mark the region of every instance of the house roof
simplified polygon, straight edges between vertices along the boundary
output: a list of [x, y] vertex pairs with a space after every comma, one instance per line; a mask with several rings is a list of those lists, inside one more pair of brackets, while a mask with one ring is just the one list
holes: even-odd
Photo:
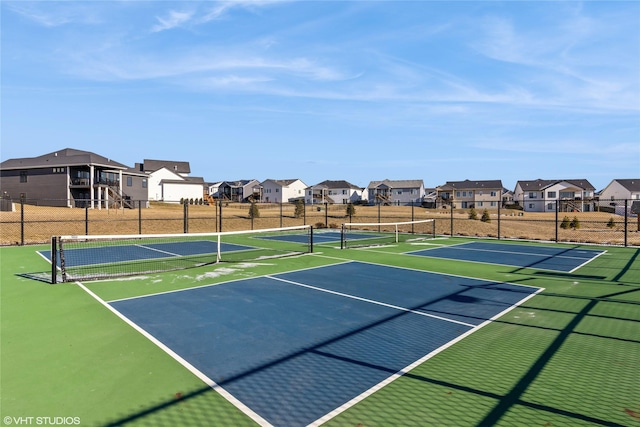
[[270, 181], [282, 187], [286, 187], [297, 181], [299, 181], [299, 179], [284, 179], [280, 180], [276, 179], [268, 179], [264, 181], [263, 182], [264, 185], [264, 182]]
[[627, 190], [631, 192], [640, 192], [640, 178], [635, 178], [637, 179], [616, 179], [613, 181], [617, 182]]
[[338, 189], [342, 189], [346, 188], [360, 190], [361, 188], [344, 180], [326, 180], [308, 188], [317, 188]]
[[467, 180], [461, 181], [448, 181], [443, 185], [438, 188], [441, 190], [466, 189], [500, 189], [504, 188], [501, 180]]
[[63, 166], [84, 166], [89, 165], [100, 166], [109, 168], [126, 170], [130, 169], [128, 166], [92, 152], [68, 148], [56, 151], [38, 157], [9, 159], [0, 164], [0, 168], [5, 170], [14, 169], [37, 168]]
[[260, 184], [257, 180], [253, 179], [249, 180], [226, 181], [223, 181], [220, 185], [220, 186], [224, 186], [225, 185], [231, 187], [242, 187], [254, 182]]
[[166, 160], [162, 160], [144, 159], [143, 163], [143, 167], [144, 171], [153, 172], [158, 170], [162, 168], [175, 172], [179, 174], [190, 174], [190, 166], [189, 162], [179, 161]]
[[161, 180], [162, 183], [166, 183], [179, 184], [187, 185], [188, 184], [193, 185], [195, 184], [204, 186], [205, 184], [204, 179], [201, 177], [186, 177], [183, 179], [165, 179]]
[[580, 188], [584, 190], [595, 190], [595, 188], [588, 180], [584, 179], [568, 179], [546, 180], [538, 179], [528, 181], [526, 180], [517, 182], [516, 186], [519, 185], [523, 191], [525, 190], [540, 191], [545, 189], [555, 184], [562, 182], [566, 182], [576, 187]]
[[392, 180], [386, 179], [382, 181], [371, 181], [367, 188], [374, 188], [380, 186], [386, 186], [390, 188], [417, 188], [423, 186], [423, 180]]

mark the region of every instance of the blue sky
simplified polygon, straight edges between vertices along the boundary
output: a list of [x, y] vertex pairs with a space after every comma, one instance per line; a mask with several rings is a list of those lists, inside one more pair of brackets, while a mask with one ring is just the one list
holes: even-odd
[[1, 158], [32, 157], [68, 147], [91, 151], [131, 166], [145, 159], [189, 161], [193, 175], [212, 181], [244, 179], [301, 179], [310, 186], [326, 179], [345, 180], [363, 187], [374, 179], [423, 179], [427, 188], [458, 180], [501, 179], [505, 187], [513, 189], [517, 180], [586, 178], [600, 191], [614, 178], [640, 178], [640, 3], [634, 1], [500, 2], [476, 1], [303, 1], [239, 0], [231, 2], [62, 1], [0, 2], [2, 31]]

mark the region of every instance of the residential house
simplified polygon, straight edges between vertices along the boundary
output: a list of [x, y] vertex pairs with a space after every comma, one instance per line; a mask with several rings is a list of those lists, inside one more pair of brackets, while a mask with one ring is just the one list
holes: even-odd
[[207, 183], [206, 186], [205, 193], [205, 197], [209, 203], [213, 203], [215, 200], [219, 198], [219, 188], [222, 183], [222, 181], [218, 181], [220, 182], [215, 182]]
[[321, 204], [325, 203], [336, 204], [342, 204], [357, 203], [367, 199], [362, 188], [343, 180], [326, 180], [315, 185], [306, 188], [305, 202], [308, 204]]
[[121, 163], [92, 152], [66, 148], [37, 157], [9, 159], [0, 164], [0, 185], [4, 198], [32, 200], [43, 206], [106, 208], [123, 207], [133, 207], [132, 201], [147, 201], [147, 180], [146, 175]]
[[221, 183], [218, 190], [219, 200], [238, 202], [258, 202], [262, 200], [262, 188], [260, 182], [255, 179], [249, 180], [225, 181]]
[[262, 191], [262, 201], [268, 203], [281, 203], [304, 199], [305, 188], [308, 186], [299, 179], [289, 179], [283, 180], [267, 179], [261, 183]]
[[497, 209], [502, 204], [503, 186], [501, 180], [467, 180], [461, 181], [448, 181], [436, 189], [437, 195], [437, 204], [443, 206], [449, 205], [455, 208]]
[[138, 168], [149, 176], [148, 195], [149, 200], [173, 203], [179, 203], [185, 200], [198, 200], [203, 198], [205, 186], [204, 179], [200, 177], [189, 177], [190, 167], [189, 162], [178, 161], [145, 159], [142, 164], [135, 164]]
[[613, 207], [615, 214], [624, 215], [624, 211], [625, 205], [629, 211], [633, 204], [638, 205], [640, 200], [640, 178], [636, 178], [634, 179], [613, 179], [599, 194], [599, 201], [598, 203], [600, 207]]
[[382, 181], [371, 181], [367, 188], [367, 199], [370, 204], [397, 205], [402, 205], [421, 204], [425, 194], [425, 190], [423, 180], [392, 180], [386, 179]]
[[595, 188], [586, 179], [564, 180], [546, 180], [539, 179], [528, 181], [517, 181], [514, 193], [514, 202], [520, 205], [526, 212], [554, 212], [557, 210], [563, 212], [572, 212], [576, 211], [585, 212], [593, 211], [595, 206]]

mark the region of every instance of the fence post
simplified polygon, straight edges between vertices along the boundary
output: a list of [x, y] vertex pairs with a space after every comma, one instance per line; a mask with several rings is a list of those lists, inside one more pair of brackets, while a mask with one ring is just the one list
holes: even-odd
[[501, 207], [502, 201], [500, 198], [497, 203], [498, 205], [497, 216], [498, 214], [497, 225], [497, 239], [500, 240], [501, 238]]
[[184, 212], [183, 216], [184, 226], [184, 232], [185, 234], [188, 233], [188, 200], [185, 200], [184, 203]]
[[283, 201], [281, 201], [280, 204], [280, 228], [284, 227], [283, 226]]
[[222, 217], [223, 213], [222, 206], [222, 200], [220, 200], [219, 203], [219, 212], [218, 210], [219, 216], [219, 232], [222, 232], [223, 226]]
[[138, 234], [142, 235], [142, 200], [139, 200], [138, 205]]
[[328, 220], [328, 202], [325, 201], [324, 203], [325, 207], [325, 227], [327, 228], [329, 227]]
[[24, 232], [25, 227], [24, 214], [24, 196], [21, 195], [20, 201], [21, 219], [20, 224], [21, 222], [21, 245], [24, 246], [24, 236], [25, 230]]
[[[415, 221], [414, 210], [414, 201], [412, 201], [411, 204], [411, 220], [412, 222]], [[414, 228], [414, 224], [412, 223], [411, 229], [411, 233], [414, 234], [415, 232]]]
[[88, 206], [85, 206], [85, 235], [89, 235], [89, 211]]
[[[382, 202], [378, 201], [378, 223], [380, 224], [381, 222], [381, 203]], [[382, 231], [381, 230], [381, 227], [379, 224], [378, 228], [378, 232]]]
[[453, 202], [450, 202], [450, 236], [453, 237], [454, 233], [454, 207]]
[[555, 203], [555, 242], [558, 243], [559, 239], [559, 204], [557, 200]]
[[624, 218], [624, 246], [627, 247], [628, 245], [628, 199], [625, 199]]

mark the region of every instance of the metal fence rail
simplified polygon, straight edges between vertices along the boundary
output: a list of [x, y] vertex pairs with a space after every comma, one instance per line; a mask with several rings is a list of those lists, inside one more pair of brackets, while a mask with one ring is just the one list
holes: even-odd
[[246, 203], [219, 202], [212, 204], [196, 203], [132, 201], [133, 208], [121, 207], [90, 208], [90, 202], [80, 207], [60, 207], [60, 201], [22, 199], [15, 201], [3, 200], [0, 216], [0, 245], [22, 245], [47, 243], [55, 235], [140, 234], [232, 231], [292, 226], [310, 224], [317, 228], [339, 228], [343, 222], [393, 222], [436, 218], [437, 235], [481, 237], [628, 246], [640, 246], [640, 220], [634, 209], [640, 201], [625, 200], [607, 201], [606, 206], [597, 206], [589, 212], [563, 212], [558, 204], [545, 212], [526, 212], [516, 207], [506, 208], [497, 203], [495, 208], [479, 208], [457, 209], [447, 205], [436, 208], [426, 208], [421, 205], [358, 205], [330, 204], [260, 203], [253, 205]]

